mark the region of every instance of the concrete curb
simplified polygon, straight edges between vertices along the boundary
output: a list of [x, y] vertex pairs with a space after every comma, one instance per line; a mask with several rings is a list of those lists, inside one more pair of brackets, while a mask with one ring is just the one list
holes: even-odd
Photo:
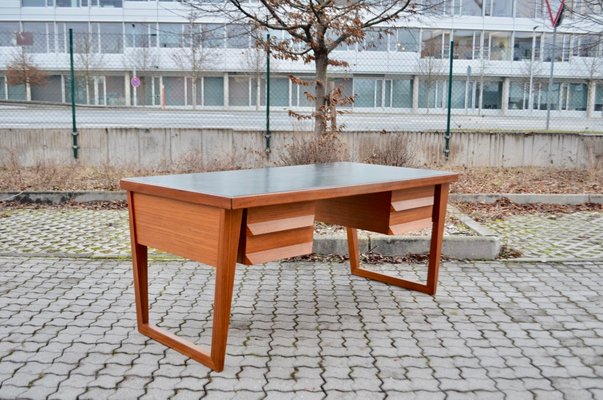
[[126, 193], [122, 191], [50, 191], [48, 192], [0, 192], [0, 201], [16, 201], [26, 203], [46, 203], [59, 204], [69, 202], [83, 203], [94, 202], [126, 201]]
[[603, 194], [450, 194], [450, 200], [454, 202], [485, 203], [490, 204], [503, 199], [507, 199], [512, 202], [518, 204], [535, 204], [539, 203], [546, 204], [569, 205], [575, 205], [588, 203], [603, 204]]
[[[507, 199], [514, 203], [521, 204], [534, 204], [538, 203], [566, 205], [573, 205], [589, 203], [599, 204], [603, 204], [603, 194], [487, 194], [450, 194], [450, 200], [454, 202], [487, 203], [493, 203], [502, 199]], [[126, 201], [126, 194], [122, 191], [63, 191], [27, 192], [0, 192], [0, 201], [6, 201], [11, 200], [23, 202], [42, 202], [56, 204], [72, 201], [78, 203], [105, 201]]]

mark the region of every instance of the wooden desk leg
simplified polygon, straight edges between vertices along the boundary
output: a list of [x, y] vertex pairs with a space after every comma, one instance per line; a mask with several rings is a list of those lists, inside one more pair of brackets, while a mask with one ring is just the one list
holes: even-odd
[[443, 241], [443, 237], [445, 225], [445, 218], [448, 199], [449, 184], [435, 185], [435, 194], [432, 219], [433, 223], [428, 264], [427, 293], [435, 295], [437, 288]]
[[141, 327], [148, 324], [149, 320], [148, 293], [148, 254], [147, 247], [138, 243], [135, 228], [133, 206], [133, 193], [128, 191], [129, 218], [131, 238], [131, 244], [133, 271], [133, 276], [138, 330], [142, 332]]
[[148, 293], [148, 272], [147, 247], [133, 242], [132, 247], [133, 268], [135, 297], [137, 320], [138, 327], [148, 324], [149, 320]]
[[148, 292], [148, 272], [147, 247], [137, 243], [135, 225], [132, 218], [133, 210], [132, 197], [130, 193], [129, 201], [134, 281], [137, 322], [139, 332], [219, 372], [223, 370], [225, 357], [235, 273], [239, 238], [242, 220], [242, 210], [225, 210], [220, 225], [220, 240], [218, 246], [218, 259], [216, 270], [215, 293], [211, 351], [209, 352], [192, 343], [154, 325], [149, 323]]
[[441, 254], [446, 210], [448, 195], [448, 184], [435, 185], [435, 195], [432, 216], [433, 221], [428, 268], [427, 284], [410, 281], [402, 279], [385, 274], [365, 269], [360, 266], [360, 262], [357, 232], [355, 228], [347, 228], [347, 233], [351, 272], [354, 275], [361, 276], [370, 279], [433, 295], [435, 295], [437, 287]]

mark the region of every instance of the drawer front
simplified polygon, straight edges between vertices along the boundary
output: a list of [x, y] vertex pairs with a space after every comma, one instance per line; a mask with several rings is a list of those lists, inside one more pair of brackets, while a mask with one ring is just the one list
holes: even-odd
[[389, 224], [389, 234], [401, 234], [406, 232], [418, 230], [430, 227], [432, 224], [432, 214], [433, 210], [435, 186], [423, 187], [396, 191], [392, 191]]
[[252, 208], [246, 209], [245, 228], [241, 235], [241, 249], [239, 261], [246, 265], [259, 264], [284, 258], [308, 254], [312, 252], [315, 212], [314, 202], [296, 203]]

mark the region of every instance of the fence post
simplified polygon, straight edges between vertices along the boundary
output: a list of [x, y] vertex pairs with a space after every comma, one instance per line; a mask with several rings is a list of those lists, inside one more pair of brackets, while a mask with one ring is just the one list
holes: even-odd
[[69, 30], [69, 41], [70, 63], [70, 87], [71, 99], [72, 121], [73, 150], [74, 159], [78, 159], [78, 135], [76, 121], [75, 94], [75, 84], [74, 67], [73, 44], [73, 30], [71, 27]]
[[448, 161], [450, 150], [450, 144], [451, 134], [450, 130], [451, 120], [451, 97], [453, 70], [454, 41], [452, 40], [450, 41], [449, 60], [449, 70], [447, 108], [447, 127], [445, 135], [445, 148], [444, 150], [445, 160]]
[[266, 72], [266, 95], [265, 93], [266, 101], [266, 131], [265, 135], [266, 145], [266, 153], [270, 153], [271, 140], [270, 123], [270, 34], [267, 34], [267, 52], [266, 50], [267, 57], [266, 61], [267, 65]]

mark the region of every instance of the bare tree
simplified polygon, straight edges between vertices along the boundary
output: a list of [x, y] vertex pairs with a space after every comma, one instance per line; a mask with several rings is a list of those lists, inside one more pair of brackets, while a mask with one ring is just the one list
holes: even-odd
[[[126, 53], [125, 51], [124, 63], [124, 67], [137, 75], [143, 84], [146, 79], [151, 79], [149, 72], [158, 69], [159, 57], [156, 47], [156, 42], [149, 42], [149, 38], [146, 33], [142, 35], [142, 40], [137, 40], [136, 34], [131, 36], [132, 45]], [[140, 91], [142, 90], [144, 95], [146, 89], [144, 84], [141, 87], [133, 88], [134, 92], [131, 97], [140, 95]], [[139, 106], [144, 104], [144, 97], [141, 105], [136, 98], [134, 104]]]
[[[246, 71], [248, 71], [252, 79], [256, 89], [255, 92], [257, 97], [255, 103], [257, 110], [259, 107], [259, 98], [261, 90], [261, 80], [266, 76], [267, 64], [267, 52], [264, 46], [256, 43], [256, 45], [242, 51], [243, 56], [242, 61], [242, 68]], [[276, 69], [272, 66], [271, 66], [271, 72]]]
[[420, 79], [424, 84], [427, 98], [426, 113], [429, 113], [430, 107], [429, 100], [431, 95], [434, 91], [437, 81], [441, 80], [445, 73], [446, 66], [441, 57], [441, 43], [434, 41], [426, 41], [423, 46], [416, 65], [416, 71]]
[[76, 83], [80, 77], [79, 84], [83, 84], [85, 90], [86, 100], [86, 104], [90, 104], [93, 93], [92, 89], [94, 84], [94, 78], [103, 64], [103, 55], [99, 50], [98, 39], [97, 35], [88, 33], [77, 33], [74, 39], [74, 66], [76, 78]]
[[[282, 40], [273, 40], [267, 44], [276, 58], [314, 64], [315, 70], [314, 95], [314, 130], [316, 134], [326, 134], [329, 129], [328, 116], [332, 115], [330, 101], [335, 97], [329, 92], [328, 71], [330, 66], [347, 66], [347, 62], [333, 58], [331, 53], [341, 44], [352, 44], [362, 42], [367, 29], [397, 20], [407, 13], [417, 11], [410, 0], [262, 0], [258, 3], [241, 0], [228, 0], [223, 3], [211, 3], [214, 7], [232, 20], [246, 20], [258, 29], [285, 32], [289, 36]], [[200, 10], [208, 10], [208, 4], [203, 0], [180, 0]]]
[[10, 85], [24, 85], [26, 92], [26, 100], [31, 102], [31, 86], [41, 86], [45, 84], [49, 75], [39, 68], [34, 61], [32, 55], [28, 53], [25, 46], [21, 46], [19, 49], [15, 50], [7, 66], [6, 74], [7, 78], [7, 83]]
[[521, 82], [528, 86], [528, 95], [527, 99], [528, 105], [527, 109], [532, 111], [534, 100], [533, 102], [535, 87], [538, 87], [544, 73], [543, 65], [540, 59], [533, 56], [531, 58], [527, 58], [523, 60], [521, 66], [520, 64]]
[[125, 68], [135, 68], [141, 75], [152, 70], [158, 66], [159, 59], [158, 55], [156, 51], [153, 47], [147, 46], [140, 47], [135, 47], [131, 49], [125, 60], [126, 62]]
[[202, 78], [207, 66], [209, 60], [217, 55], [216, 50], [210, 50], [207, 45], [209, 38], [214, 35], [210, 30], [204, 29], [197, 23], [203, 12], [191, 6], [190, 7], [186, 16], [187, 22], [185, 28], [185, 32], [182, 36], [182, 47], [172, 54], [172, 58], [174, 62], [178, 67], [186, 72], [191, 81], [193, 110], [197, 104], [197, 86], [198, 80]]
[[596, 85], [603, 85], [603, 57], [591, 57], [589, 58], [583, 58], [582, 60], [587, 71], [588, 77], [587, 81], [588, 83], [588, 90], [587, 111], [587, 117], [591, 117], [594, 109], [594, 104], [596, 93]]
[[574, 25], [584, 30], [594, 33], [601, 34], [603, 30], [603, 0], [592, 0], [570, 1], [565, 0], [565, 13], [570, 19], [570, 21], [564, 21], [564, 25], [569, 24]]

